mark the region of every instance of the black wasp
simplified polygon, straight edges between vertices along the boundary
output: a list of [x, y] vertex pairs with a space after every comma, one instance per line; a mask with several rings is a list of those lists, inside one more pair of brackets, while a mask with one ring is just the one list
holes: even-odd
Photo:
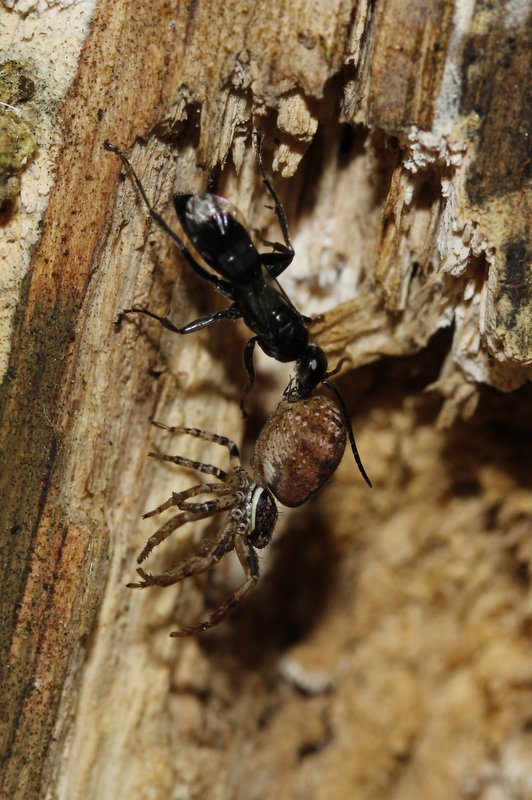
[[177, 216], [188, 238], [202, 259], [216, 274], [207, 270], [199, 263], [186, 245], [151, 205], [140, 180], [126, 155], [115, 145], [106, 140], [104, 147], [118, 155], [129, 171], [152, 219], [175, 243], [186, 260], [198, 275], [209, 282], [232, 303], [228, 308], [197, 319], [181, 327], [175, 326], [167, 316], [160, 316], [149, 310], [136, 307], [126, 309], [120, 314], [117, 323], [127, 314], [140, 313], [155, 319], [168, 330], [182, 335], [202, 329], [222, 319], [236, 320], [242, 318], [255, 335], [247, 342], [244, 353], [244, 364], [249, 380], [245, 388], [242, 402], [254, 384], [255, 376], [253, 353], [257, 343], [267, 355], [281, 362], [297, 361], [296, 376], [285, 393], [289, 400], [295, 401], [309, 397], [318, 384], [323, 384], [335, 393], [343, 414], [354, 458], [364, 479], [372, 486], [359, 456], [346, 407], [335, 385], [328, 380], [338, 369], [329, 372], [326, 354], [320, 346], [310, 341], [307, 326], [314, 320], [299, 313], [276, 280], [292, 262], [294, 255], [285, 213], [279, 198], [265, 173], [262, 155], [262, 135], [256, 132], [258, 162], [263, 183], [274, 203], [275, 212], [285, 243], [270, 243], [272, 252], [259, 253], [251, 238], [241, 214], [227, 199], [213, 194], [176, 194], [173, 199]]

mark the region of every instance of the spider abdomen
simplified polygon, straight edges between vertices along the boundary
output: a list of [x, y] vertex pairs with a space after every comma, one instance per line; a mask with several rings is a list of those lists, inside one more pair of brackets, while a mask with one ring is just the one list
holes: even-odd
[[301, 505], [325, 483], [333, 473], [342, 457], [346, 446], [346, 429], [342, 414], [334, 402], [323, 396], [318, 395], [292, 402], [284, 398], [266, 423], [257, 440], [252, 461], [252, 467], [259, 482], [269, 487], [277, 499], [285, 506], [294, 507]]

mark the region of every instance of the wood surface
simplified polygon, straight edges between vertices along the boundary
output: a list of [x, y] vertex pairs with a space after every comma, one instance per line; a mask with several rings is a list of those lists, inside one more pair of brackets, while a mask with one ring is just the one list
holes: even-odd
[[[106, 0], [74, 4], [11, 0], [0, 10], [0, 46], [24, 80], [15, 92], [0, 69], [0, 102], [9, 105], [0, 137], [2, 179], [0, 351], [0, 525], [3, 584], [0, 596], [1, 796], [11, 800], [153, 798], [394, 800], [468, 798], [528, 798], [531, 784], [532, 644], [530, 639], [531, 429], [531, 350], [527, 91], [531, 46], [527, 4], [420, 0], [247, 2]], [[281, 281], [301, 312], [325, 316], [312, 332], [333, 363], [349, 355], [338, 384], [349, 408], [360, 451], [375, 488], [365, 487], [348, 452], [333, 479], [307, 506], [284, 513], [273, 545], [261, 561], [264, 578], [253, 599], [221, 626], [196, 640], [171, 640], [167, 633], [219, 603], [242, 576], [229, 560], [203, 580], [161, 590], [129, 592], [137, 554], [158, 523], [139, 516], [191, 482], [191, 475], [148, 460], [152, 448], [214, 460], [213, 448], [156, 435], [149, 419], [201, 427], [235, 438], [246, 454], [289, 379], [285, 368], [263, 357], [247, 421], [239, 413], [245, 327], [229, 323], [181, 339], [140, 318], [112, 326], [121, 309], [138, 303], [171, 315], [177, 325], [225, 304], [192, 273], [152, 223], [117, 158], [102, 149], [107, 138], [129, 153], [156, 207], [172, 222], [171, 193], [214, 188], [239, 206], [259, 241], [280, 238], [257, 171], [250, 135], [253, 128], [264, 130], [267, 167], [286, 207], [297, 257]], [[188, 530], [159, 557], [167, 566], [200, 539], [201, 529]]]

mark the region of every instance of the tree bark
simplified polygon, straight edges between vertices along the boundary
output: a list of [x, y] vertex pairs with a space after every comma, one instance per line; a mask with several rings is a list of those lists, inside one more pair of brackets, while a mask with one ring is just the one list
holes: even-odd
[[[531, 51], [525, 4], [380, 0], [376, 2], [232, 3], [119, 0], [59, 5], [13, 0], [0, 13], [9, 69], [0, 64], [2, 209], [1, 426], [0, 523], [3, 573], [0, 655], [2, 702], [2, 798], [331, 798], [395, 798], [529, 797], [531, 777], [530, 535], [532, 531], [530, 404], [531, 351], [528, 252], [526, 86]], [[192, 479], [146, 458], [154, 448], [213, 461], [213, 448], [156, 436], [149, 419], [200, 427], [234, 438], [247, 452], [289, 379], [282, 365], [263, 358], [249, 420], [242, 420], [238, 404], [245, 377], [240, 360], [249, 331], [231, 322], [180, 338], [141, 318], [112, 326], [121, 309], [139, 304], [170, 315], [178, 326], [225, 303], [189, 269], [149, 218], [129, 179], [119, 183], [120, 162], [102, 147], [107, 138], [129, 153], [156, 208], [170, 221], [173, 191], [204, 192], [210, 181], [243, 212], [258, 241], [280, 238], [256, 168], [250, 137], [253, 128], [263, 129], [268, 169], [285, 205], [297, 257], [280, 282], [301, 313], [325, 316], [311, 331], [333, 364], [346, 355], [351, 359], [339, 381], [374, 489], [364, 486], [348, 453], [330, 483], [302, 508], [285, 513], [262, 569], [264, 577], [253, 599], [218, 628], [194, 640], [170, 640], [168, 632], [207, 613], [242, 578], [227, 558], [202, 581], [133, 593], [124, 587], [134, 576], [136, 554], [159, 523], [138, 518]], [[199, 526], [166, 544], [167, 566], [201, 536]]]

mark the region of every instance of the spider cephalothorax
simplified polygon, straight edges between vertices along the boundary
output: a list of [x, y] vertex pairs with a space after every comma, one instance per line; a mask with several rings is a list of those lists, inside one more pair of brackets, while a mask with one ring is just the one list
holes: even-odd
[[[152, 457], [197, 470], [215, 477], [219, 483], [201, 483], [179, 493], [175, 493], [164, 503], [143, 517], [148, 518], [174, 506], [182, 512], [172, 517], [151, 536], [137, 559], [139, 565], [147, 558], [154, 548], [185, 523], [207, 518], [221, 512], [228, 512], [217, 536], [203, 548], [202, 552], [189, 558], [174, 568], [160, 574], [150, 574], [140, 567], [136, 569], [142, 581], [128, 584], [128, 588], [144, 588], [155, 585], [165, 586], [179, 582], [187, 577], [209, 570], [227, 553], [234, 549], [242, 566], [246, 579], [243, 585], [203, 622], [171, 633], [175, 637], [195, 634], [214, 626], [224, 618], [229, 611], [252, 592], [259, 578], [259, 566], [256, 550], [269, 544], [278, 516], [275, 500], [268, 489], [254, 481], [241, 465], [238, 447], [230, 439], [195, 428], [171, 427], [154, 421], [156, 426], [172, 433], [183, 433], [228, 447], [231, 471], [227, 472], [217, 467], [178, 456], [150, 453]], [[189, 500], [203, 494], [215, 495], [215, 499], [197, 503]]]

